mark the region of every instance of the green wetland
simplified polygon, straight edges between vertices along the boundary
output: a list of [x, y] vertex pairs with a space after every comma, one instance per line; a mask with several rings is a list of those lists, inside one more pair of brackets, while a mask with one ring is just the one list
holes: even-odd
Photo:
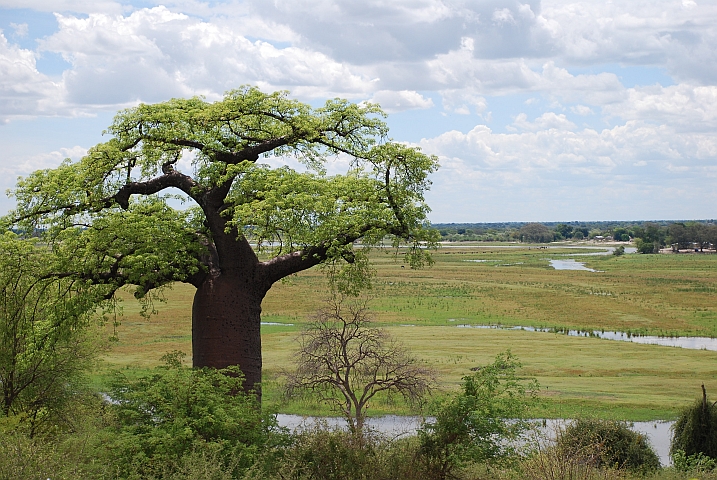
[[[535, 377], [540, 383], [539, 401], [530, 414], [535, 418], [569, 418], [589, 416], [637, 421], [674, 419], [680, 409], [699, 396], [701, 383], [711, 392], [717, 391], [717, 351], [640, 344], [566, 334], [570, 329], [585, 332], [623, 332], [630, 335], [717, 337], [717, 254], [597, 255], [593, 245], [567, 245], [546, 249], [531, 245], [451, 244], [436, 250], [434, 266], [414, 271], [396, 260], [391, 250], [374, 250], [371, 255], [376, 272], [370, 305], [376, 321], [422, 360], [436, 369], [441, 387], [435, 394], [457, 391], [461, 378], [508, 349], [523, 363], [523, 375]], [[267, 406], [282, 413], [306, 415], [330, 415], [328, 408], [312, 399], [285, 401], [282, 395], [282, 372], [291, 369], [297, 334], [321, 305], [328, 289], [322, 271], [311, 269], [274, 286], [263, 302], [264, 401]], [[105, 358], [96, 380], [102, 382], [104, 368], [141, 372], [160, 363], [160, 357], [170, 350], [182, 350], [191, 358], [191, 305], [194, 287], [176, 284], [166, 295], [166, 303], [157, 305], [159, 313], [147, 320], [139, 316], [136, 304], [128, 297], [117, 333], [119, 339]], [[416, 409], [392, 398], [376, 399], [368, 413], [372, 415], [417, 413]], [[574, 260], [593, 270], [555, 270], [549, 260]], [[509, 327], [520, 326], [549, 331], [494, 328], [465, 328], [486, 325]]]

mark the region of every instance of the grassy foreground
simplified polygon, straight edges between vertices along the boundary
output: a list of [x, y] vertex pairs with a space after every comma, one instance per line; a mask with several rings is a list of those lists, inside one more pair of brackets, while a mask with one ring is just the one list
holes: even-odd
[[[404, 268], [387, 252], [372, 253], [377, 275], [371, 304], [378, 320], [416, 355], [438, 370], [443, 389], [453, 390], [471, 367], [489, 363], [496, 354], [509, 348], [524, 364], [525, 373], [539, 379], [541, 404], [533, 414], [537, 417], [572, 417], [583, 414], [631, 420], [668, 419], [700, 394], [700, 384], [705, 383], [708, 392], [717, 390], [717, 352], [691, 350], [535, 332], [457, 328], [458, 324], [476, 325], [493, 324], [622, 331], [644, 334], [717, 336], [717, 255], [676, 255], [572, 256], [594, 250], [567, 248], [546, 250], [522, 245], [517, 248], [460, 245], [441, 248], [435, 255], [436, 265], [420, 271]], [[321, 272], [312, 269], [275, 286], [263, 302], [263, 322], [291, 324], [263, 326], [264, 379], [265, 400], [287, 413], [326, 414], [325, 408], [310, 401], [281, 404], [279, 372], [290, 368], [295, 336], [311, 314], [320, 307], [327, 288]], [[138, 307], [128, 299], [118, 332], [119, 340], [105, 359], [107, 367], [141, 369], [156, 365], [163, 354], [174, 349], [191, 353], [191, 308], [193, 286], [177, 285], [166, 293], [167, 303], [158, 305], [159, 313], [148, 321], [138, 316]], [[548, 259], [573, 259], [601, 272], [557, 271], [549, 266]], [[371, 413], [408, 413], [406, 406], [380, 401], [372, 406]]]

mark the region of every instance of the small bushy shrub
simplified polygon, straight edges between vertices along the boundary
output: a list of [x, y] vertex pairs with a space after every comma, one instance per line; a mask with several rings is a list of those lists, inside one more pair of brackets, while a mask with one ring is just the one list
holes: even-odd
[[683, 472], [702, 473], [717, 470], [717, 460], [716, 460], [701, 453], [691, 455], [687, 455], [683, 450], [677, 450], [672, 455], [673, 465], [675, 469]]
[[316, 427], [295, 435], [293, 445], [286, 452], [282, 462], [283, 478], [302, 479], [331, 480], [348, 478], [355, 479], [368, 478], [365, 473], [375, 471], [375, 465], [374, 445], [366, 439], [360, 445], [355, 436], [339, 429], [330, 430], [326, 428]]
[[102, 430], [106, 425], [106, 412], [100, 396], [85, 395], [74, 399], [63, 414], [64, 422], [61, 428], [45, 431], [40, 435], [30, 436], [22, 422], [18, 423], [13, 417], [0, 418], [0, 480], [31, 479], [74, 480], [80, 478], [103, 479], [116, 478], [112, 467], [97, 454], [102, 451], [103, 439]]
[[537, 383], [518, 376], [519, 363], [509, 351], [498, 355], [492, 364], [480, 368], [474, 374], [464, 377], [461, 392], [438, 403], [434, 410], [435, 420], [427, 422], [418, 431], [420, 444], [419, 459], [431, 478], [440, 479], [450, 478], [453, 471], [469, 463], [494, 462], [507, 459], [513, 453], [513, 442], [530, 426], [522, 420], [533, 392], [537, 390]]
[[580, 449], [569, 447], [560, 442], [558, 444], [546, 446], [540, 444], [540, 448], [522, 462], [519, 468], [520, 478], [526, 480], [609, 480], [623, 478], [619, 471], [612, 469], [606, 469], [595, 466], [595, 458], [599, 453], [593, 445]]
[[655, 254], [659, 253], [660, 247], [660, 243], [657, 241], [647, 241], [640, 238], [635, 238], [635, 245], [638, 253], [647, 254]]
[[717, 460], [717, 405], [709, 402], [703, 385], [703, 397], [688, 408], [684, 409], [673, 426], [673, 436], [671, 444], [671, 451], [673, 458], [676, 452], [681, 451], [688, 456], [700, 454]]
[[660, 468], [659, 458], [649, 443], [645, 435], [635, 432], [629, 428], [627, 423], [619, 421], [595, 419], [579, 419], [572, 422], [559, 433], [557, 441], [557, 446], [568, 454], [581, 459], [595, 467], [604, 467], [644, 472], [651, 472]]
[[284, 450], [280, 460], [274, 464], [275, 468], [270, 477], [254, 477], [288, 480], [364, 480], [396, 480], [411, 479], [416, 480], [429, 479], [415, 462], [418, 445], [416, 437], [394, 440], [372, 432], [365, 432], [364, 437], [359, 439], [355, 434], [341, 429], [330, 429], [325, 425], [317, 425], [294, 434], [292, 444]]
[[176, 353], [165, 356], [167, 366], [157, 368], [152, 374], [132, 380], [118, 373], [112, 383], [109, 394], [113, 402], [108, 407], [115, 416], [115, 423], [107, 429], [107, 456], [122, 478], [166, 478], [187, 468], [186, 457], [195, 459], [209, 456], [216, 459], [214, 463], [236, 477], [255, 464], [259, 459], [286, 439], [277, 426], [275, 416], [261, 413], [255, 395], [243, 393], [241, 373], [236, 366], [220, 370], [187, 368], [181, 365], [181, 354]]

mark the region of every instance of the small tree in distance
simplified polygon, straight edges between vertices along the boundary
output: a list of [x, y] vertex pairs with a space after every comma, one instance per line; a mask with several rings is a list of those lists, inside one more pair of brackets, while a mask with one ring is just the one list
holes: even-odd
[[435, 382], [433, 371], [413, 357], [383, 329], [372, 327], [365, 298], [350, 298], [341, 294], [334, 294], [327, 302], [327, 307], [318, 312], [313, 322], [299, 337], [300, 346], [296, 356], [296, 371], [287, 375], [286, 393], [291, 396], [300, 391], [310, 391], [317, 394], [345, 417], [352, 433], [358, 437], [362, 435], [366, 414], [370, 401], [380, 392], [397, 393], [410, 401], [417, 401], [429, 392]]
[[540, 223], [529, 223], [521, 227], [518, 233], [518, 238], [523, 242], [548, 243], [554, 241], [554, 233], [546, 226]]

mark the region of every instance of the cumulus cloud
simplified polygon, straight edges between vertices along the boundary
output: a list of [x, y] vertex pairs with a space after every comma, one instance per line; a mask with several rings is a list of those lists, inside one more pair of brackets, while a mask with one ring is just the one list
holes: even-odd
[[471, 107], [475, 113], [480, 114], [487, 108], [487, 103], [485, 97], [467, 89], [449, 89], [447, 90], [441, 90], [440, 92], [444, 109], [450, 111], [461, 114], [471, 114]]
[[542, 2], [542, 18], [555, 40], [559, 55], [566, 61], [577, 64], [613, 63], [618, 62], [630, 65], [667, 65], [672, 76], [679, 79], [698, 81], [702, 83], [714, 83], [717, 78], [714, 63], [715, 58], [714, 47], [717, 34], [717, 5], [712, 2], [703, 2], [699, 4], [660, 0], [645, 2], [577, 2], [573, 0], [553, 0]]
[[[717, 125], [717, 3], [688, 0], [653, 0], [649, 2], [593, 2], [582, 0], [391, 0], [305, 0], [149, 1], [137, 6], [113, 0], [0, 0], [3, 7], [56, 13], [57, 29], [42, 38], [26, 38], [39, 30], [31, 18], [11, 24], [0, 36], [0, 123], [16, 117], [82, 115], [180, 96], [203, 95], [211, 101], [241, 84], [250, 83], [267, 90], [286, 89], [305, 100], [338, 96], [358, 101], [377, 101], [389, 112], [413, 109], [433, 109], [439, 97], [442, 109], [421, 113], [422, 148], [441, 157], [442, 169], [436, 174], [430, 200], [442, 221], [456, 220], [457, 211], [442, 199], [460, 195], [468, 206], [465, 221], [516, 218], [515, 211], [525, 212], [525, 219], [540, 218], [533, 213], [545, 203], [551, 212], [581, 208], [574, 218], [585, 218], [594, 207], [594, 218], [612, 217], [617, 198], [626, 218], [636, 218], [631, 209], [661, 208], [665, 215], [639, 215], [666, 218], [676, 203], [661, 200], [667, 195], [700, 198], [699, 205], [714, 204], [717, 190], [711, 187], [717, 174], [717, 146], [713, 133]], [[83, 148], [57, 149], [49, 153], [4, 160], [3, 174], [10, 179], [21, 171], [54, 166], [66, 156], [77, 157]], [[70, 66], [60, 73], [52, 59], [59, 54]], [[336, 158], [327, 170], [342, 170], [347, 159]], [[471, 128], [473, 119], [491, 124]], [[493, 125], [492, 113], [503, 125]], [[424, 122], [435, 112], [435, 122]], [[192, 168], [189, 157], [182, 168]]]
[[638, 87], [627, 90], [625, 101], [615, 104], [604, 107], [604, 113], [627, 120], [644, 120], [657, 124], [667, 124], [681, 131], [694, 131], [698, 132], [713, 131], [717, 128], [717, 86], [697, 86], [684, 84], [667, 87], [656, 86]]
[[369, 101], [380, 105], [384, 111], [390, 113], [414, 109], [426, 109], [434, 106], [432, 99], [426, 97], [415, 91], [404, 90], [398, 91], [382, 90], [375, 93]]
[[60, 12], [91, 13], [101, 12], [110, 13], [119, 13], [124, 11], [128, 8], [121, 3], [110, 0], [3, 0], [0, 4], [2, 8], [30, 9], [43, 12]]
[[305, 95], [330, 94], [334, 92], [365, 94], [368, 81], [322, 54], [294, 47], [280, 48], [261, 40], [251, 41], [227, 28], [169, 11], [166, 7], [138, 10], [127, 17], [92, 14], [87, 18], [57, 15], [60, 30], [40, 43], [43, 50], [61, 53], [74, 67], [65, 76], [69, 96], [75, 103], [114, 104], [139, 100], [155, 101], [174, 96], [198, 94], [217, 96], [230, 89], [246, 83], [258, 84], [270, 89], [291, 88], [295, 93]]
[[591, 108], [584, 105], [575, 105], [570, 107], [570, 110], [574, 113], [581, 116], [593, 115], [595, 113], [594, 112]]
[[[14, 188], [16, 180], [19, 176], [25, 176], [37, 170], [42, 169], [54, 168], [60, 165], [64, 159], [69, 158], [73, 160], [78, 160], [84, 156], [87, 152], [86, 148], [79, 146], [64, 148], [60, 148], [56, 150], [47, 152], [43, 152], [30, 155], [4, 155], [0, 164], [0, 188], [5, 192]], [[12, 207], [12, 203], [5, 199], [4, 194], [0, 200], [0, 208], [8, 209]]]
[[53, 104], [49, 99], [58, 99], [62, 96], [63, 88], [48, 77], [37, 70], [35, 53], [31, 51], [10, 43], [0, 31], [0, 122], [6, 122], [11, 116], [39, 114], [55, 114], [58, 106]]
[[[685, 202], [691, 198], [712, 202], [717, 199], [713, 185], [717, 175], [717, 139], [709, 133], [682, 133], [669, 126], [631, 122], [606, 130], [547, 128], [519, 133], [496, 133], [481, 124], [466, 133], [452, 131], [418, 143], [425, 152], [438, 155], [442, 167], [434, 177], [434, 188], [429, 198], [433, 203], [435, 216], [443, 221], [496, 221], [507, 218], [516, 218], [516, 212], [524, 212], [522, 219], [560, 220], [573, 211], [576, 218], [636, 218], [634, 211], [650, 212], [651, 218], [684, 218], [684, 212], [673, 204], [676, 197]], [[452, 210], [449, 204], [440, 199], [447, 195], [460, 198], [463, 206], [460, 211]], [[665, 195], [663, 190], [669, 186], [675, 196]], [[544, 116], [543, 120], [561, 120], [557, 116]], [[555, 217], [555, 211], [560, 211], [560, 218]], [[588, 201], [576, 200], [588, 196]]]
[[389, 2], [370, 0], [359, 2], [348, 0], [326, 0], [308, 1], [280, 0], [273, 2], [257, 1], [252, 2], [253, 7], [261, 16], [276, 19], [296, 32], [301, 46], [322, 52], [340, 61], [355, 64], [371, 64], [384, 61], [413, 61], [423, 59], [457, 46], [460, 39], [460, 32], [476, 24], [478, 17], [468, 6], [454, 5], [438, 0], [397, 0]]
[[539, 68], [534, 68], [525, 60], [488, 60], [476, 58], [473, 54], [474, 43], [472, 39], [464, 38], [460, 48], [443, 55], [439, 55], [426, 63], [432, 83], [431, 87], [443, 91], [450, 91], [452, 95], [505, 95], [529, 92], [542, 92], [554, 98], [559, 98], [568, 102], [582, 101], [595, 105], [603, 105], [618, 102], [626, 97], [626, 89], [614, 73], [581, 74], [573, 75], [565, 68], [557, 67], [554, 61], [547, 62]]
[[576, 125], [572, 122], [568, 120], [565, 114], [556, 114], [553, 112], [546, 112], [532, 122], [528, 121], [525, 113], [518, 114], [513, 124], [513, 126], [521, 130], [534, 131], [554, 129], [565, 130], [572, 130], [576, 128]]
[[[50, 2], [33, 0], [29, 7], [42, 10], [90, 12], [81, 18], [71, 13], [57, 14], [58, 31], [40, 41], [36, 56], [46, 52], [58, 53], [73, 66], [66, 71], [51, 103], [91, 108], [116, 108], [140, 101], [159, 101], [173, 96], [204, 95], [211, 99], [243, 83], [253, 83], [268, 89], [285, 88], [302, 97], [342, 96], [357, 99], [381, 98], [388, 107], [386, 92], [438, 91], [445, 110], [458, 113], [483, 112], [486, 96], [539, 91], [560, 102], [600, 107], [625, 101], [626, 90], [615, 73], [571, 74], [568, 66], [591, 63], [658, 64], [704, 85], [715, 75], [717, 7], [660, 1], [641, 7], [628, 2], [620, 5], [562, 0], [527, 1], [447, 2], [440, 0], [410, 0], [354, 2], [347, 0], [258, 1], [209, 3], [191, 0], [171, 1], [165, 6], [135, 9], [115, 3]], [[431, 99], [402, 96], [395, 108], [427, 108]]]

